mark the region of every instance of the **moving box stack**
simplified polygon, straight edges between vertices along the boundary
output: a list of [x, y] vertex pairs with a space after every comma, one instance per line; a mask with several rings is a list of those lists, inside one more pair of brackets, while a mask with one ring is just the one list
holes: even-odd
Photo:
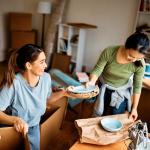
[[36, 30], [33, 30], [32, 27], [32, 14], [28, 13], [10, 13], [9, 16], [9, 21], [10, 27], [9, 25], [10, 35], [10, 46], [12, 49], [16, 49], [19, 48], [25, 44], [29, 43], [32, 44], [36, 44], [37, 38]]

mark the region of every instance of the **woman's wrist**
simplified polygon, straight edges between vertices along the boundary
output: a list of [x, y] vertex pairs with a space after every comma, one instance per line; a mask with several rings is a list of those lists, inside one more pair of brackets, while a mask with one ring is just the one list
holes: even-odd
[[13, 125], [21, 119], [22, 118], [20, 118], [16, 116], [12, 116], [11, 118]]
[[3, 122], [9, 125], [14, 125], [17, 120], [18, 117], [14, 116], [9, 116], [8, 114], [5, 118], [7, 119], [5, 120], [7, 121]]
[[133, 106], [132, 111], [137, 111], [137, 108], [134, 108]]
[[95, 84], [98, 78], [98, 76], [94, 74], [91, 74], [90, 79], [89, 83], [90, 82], [92, 83]]
[[67, 91], [65, 90], [61, 90], [60, 92], [62, 96], [62, 97], [67, 96]]

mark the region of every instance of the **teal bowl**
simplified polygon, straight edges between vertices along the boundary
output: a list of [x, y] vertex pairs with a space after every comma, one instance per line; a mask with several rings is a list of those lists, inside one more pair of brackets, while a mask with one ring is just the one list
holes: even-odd
[[122, 122], [116, 119], [110, 118], [104, 118], [102, 119], [101, 120], [101, 124], [104, 129], [110, 132], [116, 132], [122, 129], [123, 125], [124, 124], [120, 123]]

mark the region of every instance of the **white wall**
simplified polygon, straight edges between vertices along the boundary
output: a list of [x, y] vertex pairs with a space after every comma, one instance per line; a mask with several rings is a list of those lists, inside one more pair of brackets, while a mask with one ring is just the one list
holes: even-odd
[[106, 47], [110, 45], [120, 44], [124, 44], [124, 42], [127, 36], [132, 33], [136, 16], [137, 9], [138, 5], [138, 0], [70, 0], [68, 7], [67, 13], [66, 22], [82, 22], [96, 25], [99, 27], [96, 29], [92, 29], [87, 32], [87, 36], [85, 48], [84, 65], [88, 65], [88, 70], [91, 70], [96, 62], [98, 58], [101, 51]]
[[[124, 43], [125, 38], [132, 32], [135, 19], [137, 6], [138, 4], [138, 0], [70, 0], [69, 4], [66, 15], [67, 13], [66, 21], [71, 22], [83, 22], [91, 24], [94, 24], [98, 26], [98, 28], [94, 30], [89, 30], [87, 33], [87, 37], [86, 41], [85, 50], [84, 65], [87, 65], [91, 69], [96, 62], [101, 51], [106, 47], [110, 45], [116, 44], [120, 44]], [[4, 14], [11, 12], [27, 12], [33, 14], [33, 29], [38, 29], [38, 44], [40, 44], [40, 39], [42, 16], [36, 12], [37, 4], [39, 0], [0, 0], [0, 61], [4, 59], [3, 52], [6, 51], [6, 47], [7, 43], [5, 39], [6, 33], [2, 32], [7, 30], [4, 24]], [[47, 18], [48, 20], [48, 15]]]

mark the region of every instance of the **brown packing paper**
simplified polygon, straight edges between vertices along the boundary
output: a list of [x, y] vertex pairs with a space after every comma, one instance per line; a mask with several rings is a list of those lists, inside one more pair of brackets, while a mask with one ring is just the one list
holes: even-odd
[[[120, 115], [115, 115], [99, 117], [94, 118], [84, 119], [75, 120], [75, 125], [77, 129], [80, 136], [80, 142], [83, 143], [87, 143], [99, 145], [105, 145], [114, 143], [122, 141], [128, 138], [128, 128], [133, 124], [132, 120], [128, 119], [129, 114], [118, 114]], [[116, 132], [109, 132], [103, 129], [103, 127], [101, 125], [100, 120], [103, 118], [107, 118], [105, 117], [109, 117], [120, 120], [122, 122], [123, 126], [123, 127], [120, 131]]]

